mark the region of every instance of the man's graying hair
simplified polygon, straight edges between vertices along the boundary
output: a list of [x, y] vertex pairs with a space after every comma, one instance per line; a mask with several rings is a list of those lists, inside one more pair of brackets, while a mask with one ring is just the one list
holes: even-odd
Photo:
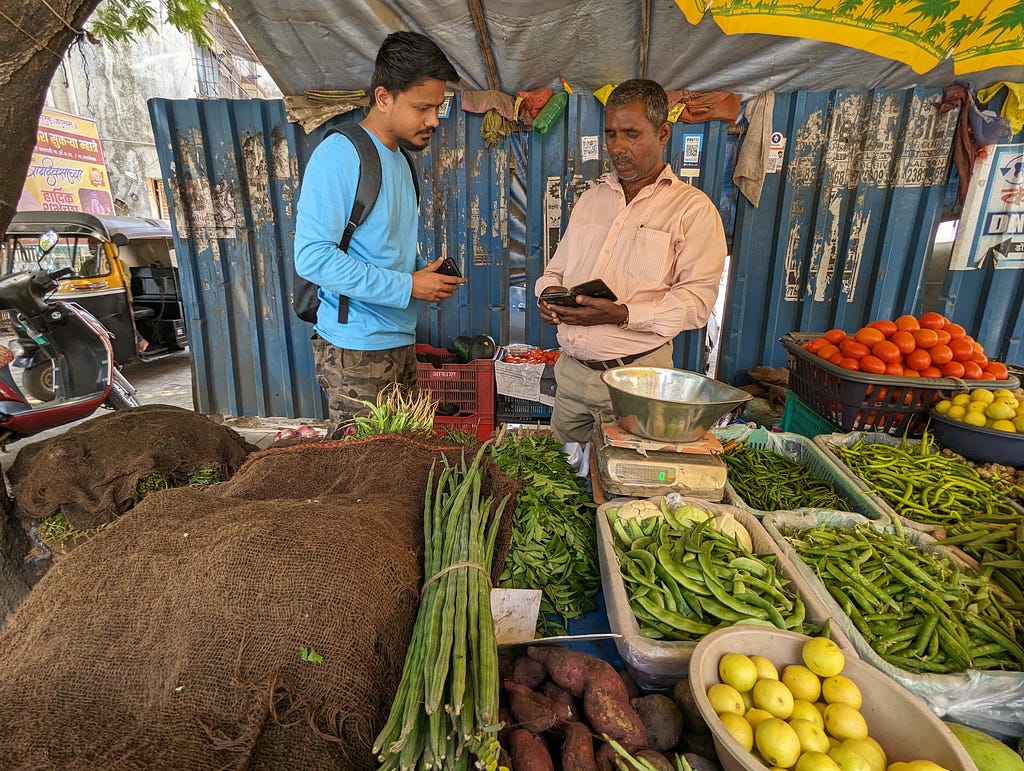
[[620, 106], [634, 102], [640, 102], [644, 104], [645, 116], [657, 130], [668, 118], [668, 99], [664, 88], [657, 82], [645, 79], [632, 79], [622, 83], [613, 90], [607, 99], [606, 106]]
[[387, 36], [378, 50], [370, 90], [371, 95], [379, 85], [394, 94], [406, 92], [431, 77], [453, 83], [460, 81], [458, 73], [442, 51], [431, 39], [419, 33], [405, 31], [393, 33]]

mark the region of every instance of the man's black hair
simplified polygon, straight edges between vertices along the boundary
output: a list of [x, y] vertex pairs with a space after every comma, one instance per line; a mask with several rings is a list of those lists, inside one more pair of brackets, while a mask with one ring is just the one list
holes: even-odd
[[634, 102], [642, 102], [645, 110], [645, 116], [654, 126], [658, 130], [668, 119], [668, 101], [666, 92], [660, 84], [652, 80], [642, 79], [632, 79], [624, 82], [617, 86], [607, 98], [606, 106], [619, 106]]
[[435, 42], [424, 35], [414, 32], [404, 31], [390, 34], [384, 40], [377, 53], [374, 71], [370, 86], [371, 95], [381, 85], [393, 94], [405, 92], [430, 78], [435, 78], [449, 82], [458, 82], [459, 74]]

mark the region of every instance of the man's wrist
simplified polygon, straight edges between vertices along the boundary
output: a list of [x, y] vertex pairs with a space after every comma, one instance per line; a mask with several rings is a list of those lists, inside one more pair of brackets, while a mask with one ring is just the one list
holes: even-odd
[[617, 327], [624, 330], [628, 328], [629, 320], [629, 311], [628, 306], [624, 304], [618, 305], [623, 309], [624, 315], [622, 319], [618, 324]]

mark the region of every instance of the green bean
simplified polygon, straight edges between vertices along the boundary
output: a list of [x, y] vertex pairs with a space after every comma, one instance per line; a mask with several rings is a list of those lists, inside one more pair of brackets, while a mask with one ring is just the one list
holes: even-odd
[[849, 511], [849, 502], [836, 491], [831, 483], [813, 476], [810, 470], [796, 462], [766, 449], [753, 448], [744, 444], [738, 444], [724, 453], [722, 457], [727, 464], [729, 481], [747, 504], [755, 509], [766, 511], [801, 508], [805, 507]]

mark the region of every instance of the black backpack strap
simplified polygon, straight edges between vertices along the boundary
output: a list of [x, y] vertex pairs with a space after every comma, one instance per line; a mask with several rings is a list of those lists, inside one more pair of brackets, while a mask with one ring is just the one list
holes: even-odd
[[417, 202], [420, 200], [420, 188], [417, 170], [414, 162], [410, 153], [402, 147], [400, 149], [408, 164], [412, 176]]

